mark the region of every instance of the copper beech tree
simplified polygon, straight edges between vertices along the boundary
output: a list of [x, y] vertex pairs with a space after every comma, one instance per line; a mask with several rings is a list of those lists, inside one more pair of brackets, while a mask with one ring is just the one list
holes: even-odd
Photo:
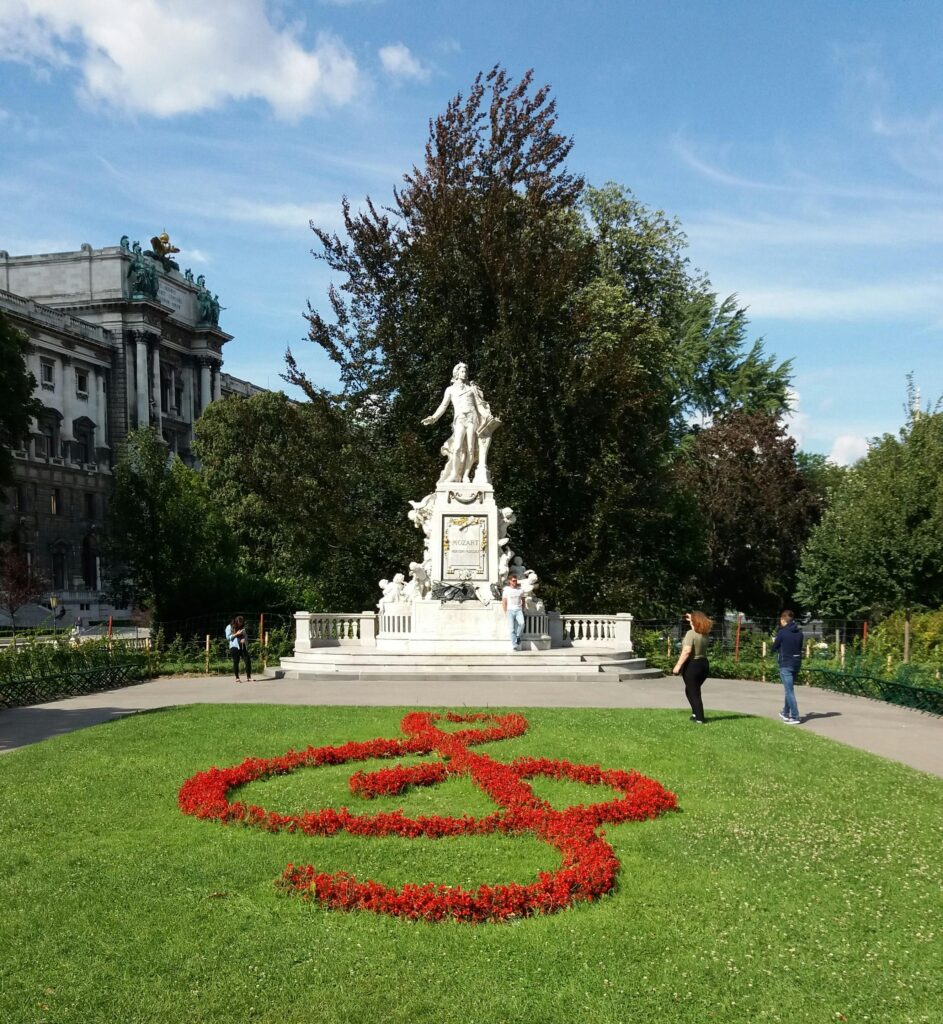
[[[403, 515], [407, 500], [421, 498], [438, 475], [440, 440], [419, 422], [436, 404], [456, 362], [465, 361], [504, 424], [488, 459], [502, 498], [518, 512], [519, 553], [540, 563], [546, 597], [560, 605], [657, 613], [678, 599], [678, 580], [689, 576], [694, 557], [687, 509], [669, 469], [687, 407], [704, 404], [703, 390], [720, 377], [704, 368], [723, 363], [730, 381], [738, 374], [740, 337], [719, 329], [706, 281], [688, 270], [684, 237], [673, 220], [649, 210], [617, 185], [594, 190], [567, 166], [574, 142], [559, 130], [555, 99], [527, 73], [516, 82], [499, 66], [481, 75], [431, 123], [423, 160], [406, 175], [387, 206], [368, 199], [360, 211], [343, 201], [343, 233], [312, 226], [317, 240], [316, 254], [334, 275], [325, 305], [308, 305], [309, 339], [334, 361], [340, 382], [339, 392], [330, 396], [307, 375], [297, 352], [288, 352], [286, 378], [315, 401], [330, 401], [347, 417], [344, 444], [371, 457], [363, 487], [351, 489], [350, 513], [358, 528], [348, 538], [357, 564], [367, 564], [367, 551], [380, 571], [414, 555], [415, 540]], [[784, 400], [788, 368], [761, 365], [763, 373]], [[678, 363], [682, 351], [699, 366]]]

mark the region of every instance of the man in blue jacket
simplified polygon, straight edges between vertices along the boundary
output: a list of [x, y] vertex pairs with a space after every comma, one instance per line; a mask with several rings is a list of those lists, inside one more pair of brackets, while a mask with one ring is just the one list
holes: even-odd
[[778, 653], [779, 671], [785, 694], [785, 702], [780, 717], [784, 723], [792, 725], [800, 723], [799, 711], [794, 691], [794, 687], [801, 663], [803, 643], [803, 634], [795, 620], [794, 612], [785, 609], [780, 615], [780, 627], [777, 633], [771, 650]]

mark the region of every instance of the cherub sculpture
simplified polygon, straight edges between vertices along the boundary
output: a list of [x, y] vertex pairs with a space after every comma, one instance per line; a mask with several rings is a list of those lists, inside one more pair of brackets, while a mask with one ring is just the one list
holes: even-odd
[[405, 586], [405, 577], [403, 573], [396, 573], [391, 581], [382, 579], [378, 582], [382, 592], [382, 597], [380, 601], [377, 606], [382, 608], [383, 604], [397, 602], [402, 600]]
[[431, 583], [428, 573], [421, 563], [413, 561], [409, 566], [411, 578], [405, 585], [403, 592], [403, 599], [410, 601], [419, 601], [425, 599], [431, 588]]

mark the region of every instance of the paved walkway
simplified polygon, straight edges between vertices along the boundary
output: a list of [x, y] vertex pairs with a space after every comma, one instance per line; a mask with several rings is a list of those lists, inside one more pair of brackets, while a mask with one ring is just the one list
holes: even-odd
[[[268, 678], [242, 685], [221, 677], [171, 677], [94, 695], [77, 697], [41, 705], [0, 711], [0, 752], [7, 752], [32, 743], [143, 710], [195, 703], [267, 703], [352, 706], [493, 707], [687, 708], [681, 682], [674, 678], [620, 682], [601, 677], [597, 682], [491, 680], [472, 683], [445, 679], [433, 682], [401, 678], [382, 681], [278, 680]], [[943, 718], [862, 698], [801, 686], [796, 691], [805, 722], [800, 728], [943, 777]], [[739, 680], [708, 680], [704, 690], [708, 724], [712, 714], [730, 711], [776, 719], [783, 700], [780, 686]]]

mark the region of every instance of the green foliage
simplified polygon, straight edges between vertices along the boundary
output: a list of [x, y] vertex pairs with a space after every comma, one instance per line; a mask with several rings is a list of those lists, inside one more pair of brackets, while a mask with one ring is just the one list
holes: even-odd
[[[935, 1021], [942, 998], [940, 823], [943, 812], [942, 780], [767, 720], [734, 715], [695, 730], [681, 711], [529, 710], [526, 735], [482, 749], [503, 761], [527, 755], [637, 769], [675, 790], [682, 813], [605, 828], [622, 866], [616, 889], [595, 904], [505, 926], [427, 926], [361, 913], [333, 913], [275, 895], [272, 881], [290, 860], [386, 882], [530, 880], [556, 865], [546, 845], [489, 835], [436, 841], [266, 834], [184, 817], [172, 799], [181, 782], [196, 770], [316, 745], [398, 735], [399, 709], [200, 706], [135, 715], [0, 757], [0, 796], [4, 809], [4, 872], [0, 873], [0, 944], [5, 951], [0, 1017], [9, 1024], [53, 1020], [60, 1024], [173, 1021], [349, 1024], [353, 1021], [540, 1024], [651, 1022], [678, 1024], [836, 1021]], [[252, 786], [252, 801], [283, 811], [345, 805], [361, 813], [378, 809], [351, 796], [348, 766], [302, 771]], [[493, 806], [477, 791], [456, 781], [383, 801], [408, 813], [486, 813]], [[557, 807], [604, 798], [602, 791], [535, 778], [534, 790]]]
[[896, 437], [888, 433], [873, 443], [866, 457], [847, 471], [819, 525], [815, 528], [803, 553], [797, 596], [805, 606], [829, 617], [882, 614], [943, 605], [943, 413], [914, 414]]
[[795, 456], [797, 466], [807, 486], [815, 494], [822, 512], [829, 505], [832, 496], [841, 485], [847, 471], [846, 467], [837, 465], [821, 454], [802, 451], [796, 451]]
[[[943, 608], [933, 611], [913, 613], [910, 623], [910, 657], [914, 662], [935, 666], [938, 670], [943, 668]], [[882, 659], [890, 656], [896, 662], [903, 657], [905, 623], [906, 613], [900, 610], [893, 613], [877, 625], [868, 638], [868, 653]]]
[[33, 639], [0, 649], [0, 681], [15, 681], [47, 678], [84, 672], [104, 666], [116, 659], [152, 668], [150, 653], [138, 643], [103, 639], [85, 640], [79, 645], [64, 637], [57, 641], [39, 640]]
[[169, 457], [166, 446], [153, 429], [146, 427], [129, 433], [115, 468], [108, 551], [112, 587], [118, 601], [132, 600], [142, 607], [151, 608], [158, 620], [179, 618], [229, 606], [243, 598], [246, 589], [259, 589], [256, 583], [242, 575], [233, 563], [234, 543], [209, 497], [202, 476], [186, 467], [176, 456]]
[[795, 464], [795, 443], [774, 414], [736, 411], [692, 436], [677, 465], [678, 477], [700, 512], [700, 540], [703, 551], [696, 576], [697, 588], [718, 618], [726, 608], [742, 609], [752, 615], [773, 615], [791, 600], [801, 548], [819, 514], [819, 502]]
[[250, 577], [265, 582], [271, 597], [240, 602], [251, 607], [360, 610], [373, 604], [376, 578], [385, 566], [407, 563], [414, 532], [399, 508], [395, 517], [383, 507], [384, 490], [371, 486], [375, 456], [369, 428], [315, 391], [309, 404], [296, 402], [279, 393], [264, 393], [245, 399], [236, 396], [210, 404], [197, 424], [195, 450], [199, 456], [208, 497], [222, 519], [239, 568]]
[[[0, 489], [12, 481], [12, 459], [11, 450], [27, 439], [30, 429], [31, 418], [40, 414], [43, 405], [34, 396], [37, 385], [34, 375], [29, 371], [27, 358], [32, 348], [25, 334], [13, 327], [4, 313], [0, 310]], [[0, 501], [4, 497], [0, 490]]]

